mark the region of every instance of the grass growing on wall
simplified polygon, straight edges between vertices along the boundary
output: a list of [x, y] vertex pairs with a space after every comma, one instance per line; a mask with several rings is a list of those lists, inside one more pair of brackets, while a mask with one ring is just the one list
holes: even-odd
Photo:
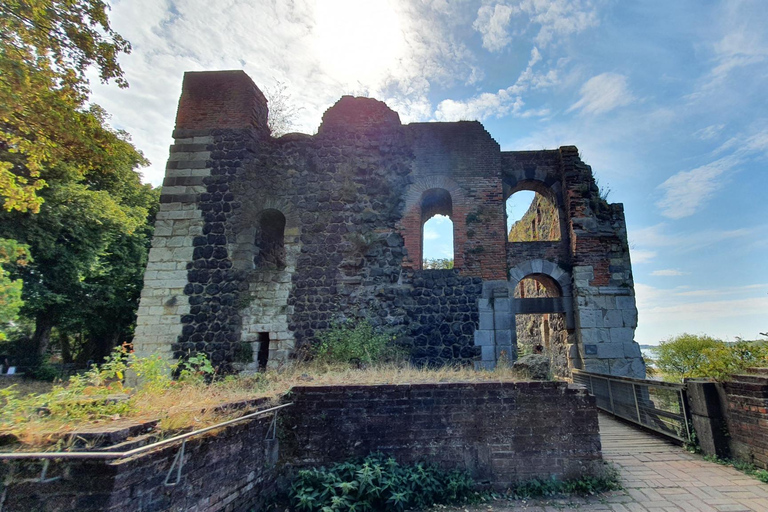
[[[250, 412], [248, 407], [221, 409], [221, 405], [266, 399], [275, 403], [294, 386], [331, 385], [360, 385], [451, 382], [518, 381], [527, 379], [503, 364], [497, 370], [477, 372], [465, 367], [420, 368], [404, 363], [386, 363], [370, 365], [361, 369], [352, 364], [314, 361], [293, 363], [257, 374], [215, 378], [212, 367], [203, 355], [194, 356], [183, 362], [170, 362], [159, 357], [139, 358], [118, 350], [100, 367], [71, 378], [69, 382], [53, 384], [51, 391], [26, 393], [14, 386], [0, 389], [0, 443], [6, 443], [5, 449], [36, 449], [47, 446], [61, 449], [61, 439], [69, 433], [84, 429], [109, 429], [145, 421], [159, 420], [159, 431], [168, 433], [205, 427]], [[133, 387], [126, 385], [125, 376], [132, 372], [140, 375], [139, 384]], [[176, 379], [170, 378], [174, 372], [179, 375]]]

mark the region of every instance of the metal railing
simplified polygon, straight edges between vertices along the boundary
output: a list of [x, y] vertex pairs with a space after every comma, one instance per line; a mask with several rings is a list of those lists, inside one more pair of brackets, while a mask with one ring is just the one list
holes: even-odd
[[650, 429], [679, 441], [688, 442], [691, 438], [684, 385], [641, 379], [623, 377], [572, 370], [573, 382], [584, 385], [595, 396], [598, 407], [616, 416]]
[[47, 478], [50, 460], [112, 460], [129, 458], [161, 447], [180, 442], [180, 449], [176, 454], [164, 481], [164, 486], [174, 486], [180, 482], [182, 469], [184, 465], [184, 454], [187, 440], [211, 431], [237, 423], [253, 419], [266, 414], [273, 413], [272, 421], [267, 431], [266, 442], [275, 441], [277, 432], [277, 414], [280, 409], [293, 405], [292, 402], [251, 413], [206, 427], [122, 452], [100, 451], [68, 451], [46, 452], [20, 452], [0, 453], [0, 460], [42, 460], [43, 464], [39, 478], [25, 479], [19, 482], [27, 482], [46, 483], [60, 480], [60, 476]]

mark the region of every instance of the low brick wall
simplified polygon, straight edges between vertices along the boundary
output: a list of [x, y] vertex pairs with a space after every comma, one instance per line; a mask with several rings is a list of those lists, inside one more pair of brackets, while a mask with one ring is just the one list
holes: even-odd
[[721, 383], [693, 380], [686, 383], [692, 420], [702, 450], [705, 455], [715, 455], [722, 458], [734, 458], [768, 470], [768, 374], [768, 370], [759, 369], [756, 374], [746, 375], [734, 375], [731, 381]]
[[[223, 429], [218, 434], [188, 439], [186, 444], [180, 484], [167, 487], [164, 483], [181, 443], [174, 444], [127, 459], [115, 461], [51, 461], [46, 478], [62, 477], [52, 482], [24, 482], [25, 479], [39, 479], [42, 466], [40, 462], [0, 462], [0, 483], [4, 484], [12, 471], [12, 483], [5, 488], [4, 503], [0, 504], [3, 512], [93, 512], [98, 511], [121, 512], [177, 511], [198, 512], [258, 510], [274, 489], [277, 473], [274, 463], [277, 458], [276, 445], [264, 442], [272, 418], [259, 418]], [[176, 481], [175, 469], [169, 481]]]
[[455, 383], [332, 387], [324, 386], [294, 388], [291, 397], [294, 404], [285, 414], [285, 423], [292, 425], [281, 445], [284, 456], [298, 466], [310, 466], [326, 464], [381, 451], [394, 456], [403, 464], [426, 460], [448, 469], [467, 469], [477, 480], [488, 482], [496, 489], [506, 489], [511, 482], [555, 476], [562, 479], [575, 478], [598, 473], [602, 464], [597, 412], [593, 398], [583, 389], [559, 382], [485, 383]]
[[[41, 461], [0, 462], [0, 504], [3, 512], [77, 512], [244, 511], [259, 510], [276, 487], [279, 476], [292, 468], [326, 464], [381, 451], [395, 456], [402, 463], [429, 461], [448, 469], [467, 469], [476, 479], [503, 490], [512, 482], [539, 477], [575, 478], [598, 473], [602, 465], [595, 400], [584, 389], [557, 382], [526, 382], [522, 383], [461, 383], [363, 386], [323, 386], [294, 388], [287, 398], [295, 404], [280, 411], [278, 419], [279, 456], [276, 441], [265, 441], [272, 417], [262, 417], [187, 440], [180, 482], [174, 486], [164, 485], [181, 443], [153, 450], [128, 459], [112, 461], [51, 461], [46, 477], [56, 481], [40, 482]], [[169, 474], [172, 483], [178, 477], [175, 470]]]
[[723, 383], [727, 404], [726, 419], [730, 436], [730, 450], [733, 457], [752, 463], [764, 469], [768, 469], [768, 375], [737, 375], [732, 381]]

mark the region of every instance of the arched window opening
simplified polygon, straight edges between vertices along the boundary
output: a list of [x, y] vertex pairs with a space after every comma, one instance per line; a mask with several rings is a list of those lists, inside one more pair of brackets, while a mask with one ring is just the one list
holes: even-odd
[[254, 264], [256, 268], [263, 269], [274, 269], [281, 270], [285, 268], [285, 259], [284, 234], [286, 221], [285, 217], [280, 211], [273, 209], [263, 210], [259, 216], [255, 237], [255, 245], [256, 249], [254, 259]]
[[561, 239], [559, 214], [556, 204], [549, 198], [537, 192], [526, 190], [521, 190], [509, 196], [506, 203], [508, 242], [557, 241]]
[[519, 282], [516, 287], [514, 293], [514, 298], [549, 298], [562, 296], [561, 288], [558, 282], [551, 277], [545, 274], [533, 274], [526, 277]]
[[423, 193], [421, 203], [422, 245], [422, 269], [446, 269], [453, 268], [454, 256], [452, 210], [452, 199], [449, 192], [444, 189], [430, 189]]

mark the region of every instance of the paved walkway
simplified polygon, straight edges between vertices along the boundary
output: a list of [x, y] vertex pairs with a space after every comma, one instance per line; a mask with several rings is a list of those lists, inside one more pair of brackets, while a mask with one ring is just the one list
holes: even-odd
[[512, 511], [549, 512], [567, 510], [629, 512], [747, 512], [751, 511], [768, 512], [768, 484], [764, 484], [731, 468], [705, 461], [701, 456], [688, 453], [679, 447], [626, 425], [601, 412], [600, 427], [604, 458], [612, 463], [619, 469], [624, 489], [595, 497], [566, 500], [533, 500], [526, 502], [495, 502], [490, 505], [458, 509], [462, 510], [507, 512]]

